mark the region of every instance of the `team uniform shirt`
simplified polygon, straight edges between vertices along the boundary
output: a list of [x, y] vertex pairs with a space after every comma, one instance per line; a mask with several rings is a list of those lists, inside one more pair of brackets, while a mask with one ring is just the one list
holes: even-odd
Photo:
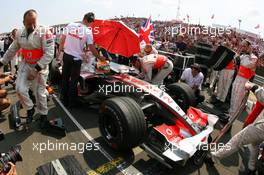
[[[155, 54], [149, 54], [151, 55], [144, 56], [144, 57], [140, 59], [142, 67], [142, 75], [144, 76], [144, 80], [151, 83], [152, 84], [156, 85], [160, 85], [164, 82], [163, 81], [169, 74], [172, 70], [173, 68], [173, 64], [166, 56]], [[158, 72], [153, 78], [153, 69], [158, 70]]]
[[[35, 30], [27, 37], [27, 32], [25, 28], [21, 29], [23, 30], [18, 30], [16, 39], [13, 41], [5, 55], [2, 60], [3, 64], [7, 64], [18, 52], [20, 48], [21, 49], [22, 57], [22, 61], [26, 61], [27, 60], [23, 57], [28, 55], [31, 53], [23, 54], [23, 50], [34, 50], [38, 49], [43, 51], [43, 53], [37, 62], [37, 64], [43, 69], [41, 70], [48, 69], [48, 64], [52, 61], [54, 54], [54, 39], [52, 34], [48, 29], [47, 31], [47, 27], [41, 26], [37, 26]], [[35, 67], [34, 63], [28, 66]]]
[[198, 86], [199, 90], [201, 90], [203, 81], [204, 80], [204, 76], [201, 72], [197, 75], [194, 78], [192, 74], [192, 69], [190, 68], [186, 68], [188, 69], [185, 69], [181, 77], [181, 80], [185, 81], [187, 85], [188, 84], [190, 87], [197, 86]]
[[255, 68], [256, 64], [256, 63], [258, 59], [254, 54], [248, 55], [249, 54], [244, 54], [240, 56], [240, 60], [241, 60], [240, 64], [248, 68], [253, 69]]
[[247, 79], [249, 79], [253, 76], [254, 76], [258, 58], [253, 54], [249, 55], [248, 54], [244, 54], [240, 56], [240, 67], [238, 73], [238, 75]]
[[83, 50], [86, 44], [88, 45], [93, 44], [93, 37], [92, 32], [89, 28], [84, 25], [80, 23], [70, 23], [65, 29], [64, 35], [66, 35], [66, 38], [64, 48], [64, 52], [75, 57], [74, 60], [82, 60], [83, 58], [84, 52]]

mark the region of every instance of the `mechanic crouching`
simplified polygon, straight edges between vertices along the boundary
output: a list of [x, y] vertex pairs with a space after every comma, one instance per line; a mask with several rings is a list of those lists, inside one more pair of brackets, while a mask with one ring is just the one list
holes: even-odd
[[157, 54], [149, 54], [151, 55], [147, 55], [142, 58], [140, 58], [136, 59], [134, 63], [133, 63], [135, 67], [142, 71], [141, 72], [140, 77], [144, 79], [146, 81], [154, 85], [155, 85], [159, 86], [163, 84], [164, 79], [170, 74], [173, 69], [173, 63], [165, 56]]
[[204, 101], [205, 99], [204, 95], [201, 94], [202, 85], [204, 78], [204, 76], [202, 72], [201, 73], [201, 69], [200, 65], [195, 63], [195, 64], [192, 65], [191, 68], [188, 68], [184, 70], [180, 79], [180, 81], [185, 83], [189, 85], [193, 90], [196, 97], [196, 105]]
[[29, 89], [32, 84], [33, 88], [32, 89], [35, 95], [37, 110], [40, 115], [40, 127], [44, 128], [47, 122], [48, 107], [47, 106], [46, 83], [49, 71], [49, 67], [48, 66], [53, 58], [54, 52], [54, 43], [53, 36], [49, 29], [38, 25], [37, 21], [38, 15], [36, 11], [32, 9], [25, 12], [24, 14], [23, 21], [25, 28], [18, 31], [15, 39], [5, 54], [3, 58], [0, 62], [1, 66], [8, 64], [10, 60], [14, 58], [18, 50], [21, 49], [22, 56], [22, 60], [19, 67], [16, 83], [16, 91], [18, 95], [20, 101], [23, 106], [27, 111], [27, 121], [28, 123], [32, 122], [34, 113], [35, 113], [34, 105], [29, 95]]
[[141, 52], [139, 53], [139, 57], [143, 58], [145, 56], [152, 54], [158, 54], [158, 51], [150, 44], [145, 44], [147, 45], [143, 45], [141, 48]]

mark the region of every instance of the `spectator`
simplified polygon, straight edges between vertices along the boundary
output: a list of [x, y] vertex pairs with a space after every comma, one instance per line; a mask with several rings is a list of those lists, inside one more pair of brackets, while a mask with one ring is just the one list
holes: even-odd
[[187, 45], [184, 41], [184, 36], [181, 34], [177, 36], [177, 40], [176, 45], [178, 51], [183, 52], [187, 49]]
[[[20, 59], [19, 56], [19, 51], [18, 51], [14, 58], [11, 60], [11, 71], [13, 75], [17, 73], [16, 72], [18, 71], [18, 65], [20, 60], [18, 59]], [[11, 36], [12, 40], [15, 40], [17, 36], [17, 31], [18, 31], [17, 29], [13, 29], [11, 33]]]
[[[4, 110], [10, 106], [11, 102], [9, 98], [7, 98], [7, 91], [5, 89], [1, 89], [0, 87], [0, 112]], [[10, 81], [11, 81], [11, 77], [4, 74], [1, 74], [0, 77], [0, 86]]]
[[[10, 37], [12, 36], [8, 36], [8, 37], [4, 39], [4, 54], [5, 54], [9, 47], [13, 41], [14, 40]], [[11, 68], [11, 63], [9, 62], [8, 64], [4, 66], [4, 72], [9, 72]]]

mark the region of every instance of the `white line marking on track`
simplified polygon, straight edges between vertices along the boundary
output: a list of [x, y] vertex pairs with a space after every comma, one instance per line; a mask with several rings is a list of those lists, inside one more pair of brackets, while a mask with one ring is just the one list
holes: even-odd
[[51, 162], [54, 168], [58, 175], [68, 175], [61, 163], [60, 163], [59, 159], [56, 160]]
[[[72, 121], [79, 129], [88, 140], [94, 144], [96, 143], [94, 139], [81, 125], [72, 115], [65, 107], [55, 94], [52, 95], [52, 96], [54, 100], [58, 103], [63, 110]], [[117, 166], [117, 169], [125, 175], [143, 175], [140, 171], [133, 166], [131, 165], [125, 168], [123, 166], [124, 164], [122, 163], [121, 165]], [[114, 158], [109, 154], [100, 146], [100, 147], [99, 151], [110, 161], [114, 160]]]

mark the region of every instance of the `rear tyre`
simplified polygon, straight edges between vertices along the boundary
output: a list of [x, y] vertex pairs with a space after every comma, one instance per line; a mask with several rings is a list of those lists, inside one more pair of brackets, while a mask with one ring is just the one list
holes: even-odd
[[167, 87], [168, 91], [167, 92], [173, 99], [181, 108], [185, 113], [189, 108], [191, 106], [195, 106], [196, 102], [196, 98], [194, 93], [193, 91], [187, 84], [183, 83], [176, 83], [172, 84]]
[[99, 124], [99, 128], [102, 135], [108, 144], [113, 148], [117, 150], [123, 151], [131, 149], [141, 144], [145, 137], [147, 127], [145, 117], [143, 112], [138, 104], [132, 98], [126, 97], [116, 97], [105, 100], [101, 106], [100, 111]]

